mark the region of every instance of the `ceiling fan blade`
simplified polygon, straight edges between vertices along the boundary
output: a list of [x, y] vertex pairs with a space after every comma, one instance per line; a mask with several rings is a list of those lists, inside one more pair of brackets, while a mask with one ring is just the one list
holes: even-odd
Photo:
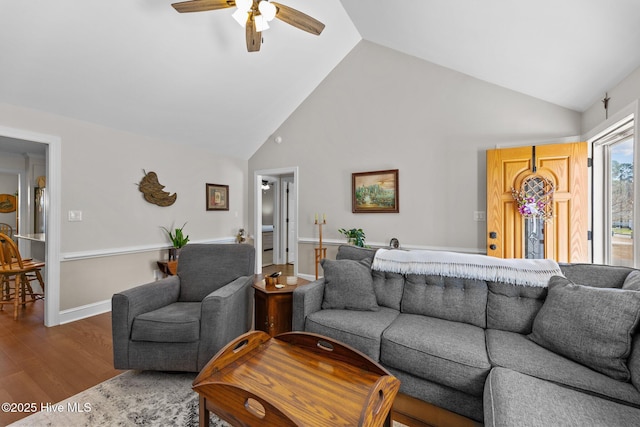
[[235, 0], [191, 0], [172, 4], [172, 7], [177, 11], [181, 13], [206, 11], [221, 9], [227, 8], [235, 6]]
[[320, 35], [325, 26], [323, 23], [295, 9], [275, 2], [271, 2], [277, 9], [276, 18], [277, 18], [295, 27], [315, 35]]
[[248, 52], [256, 52], [260, 50], [261, 42], [262, 40], [261, 33], [257, 32], [254, 18], [253, 14], [249, 14], [245, 27], [246, 31], [246, 43]]

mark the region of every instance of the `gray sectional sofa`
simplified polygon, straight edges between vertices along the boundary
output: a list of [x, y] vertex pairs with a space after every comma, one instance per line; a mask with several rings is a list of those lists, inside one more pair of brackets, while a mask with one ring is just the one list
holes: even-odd
[[376, 250], [340, 246], [336, 260], [323, 261], [324, 277], [293, 292], [293, 329], [321, 334], [343, 341], [378, 361], [401, 381], [401, 392], [490, 426], [640, 425], [640, 341], [635, 333], [640, 313], [640, 271], [628, 268], [588, 264], [560, 264], [564, 277], [552, 277], [547, 287], [532, 287], [480, 280], [383, 272], [369, 269]]

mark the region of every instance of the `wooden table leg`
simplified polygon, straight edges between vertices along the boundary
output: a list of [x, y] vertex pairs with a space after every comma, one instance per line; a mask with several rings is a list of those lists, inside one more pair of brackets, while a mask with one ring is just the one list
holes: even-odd
[[202, 427], [209, 427], [210, 425], [210, 413], [206, 406], [206, 398], [201, 395], [200, 394], [199, 401], [199, 426]]

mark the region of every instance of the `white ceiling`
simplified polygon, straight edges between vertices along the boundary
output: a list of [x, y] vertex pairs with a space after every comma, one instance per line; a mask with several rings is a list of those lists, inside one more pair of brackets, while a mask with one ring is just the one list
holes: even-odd
[[151, 0], [1, 0], [0, 5], [0, 102], [51, 112], [157, 138], [208, 147], [226, 156], [249, 158], [362, 38], [470, 75], [580, 112], [585, 110], [640, 65], [640, 0], [406, 0], [399, 2], [372, 0], [279, 0], [327, 24], [319, 38], [276, 20], [263, 35], [264, 42], [260, 53], [246, 53], [243, 31], [231, 17], [232, 9], [178, 15], [170, 6], [171, 1]]
[[404, 12], [387, 13], [388, 1], [369, 0], [365, 9], [360, 0], [341, 0], [363, 38], [498, 85], [581, 112], [603, 97], [605, 93], [640, 65], [640, 0], [404, 0], [401, 7]]

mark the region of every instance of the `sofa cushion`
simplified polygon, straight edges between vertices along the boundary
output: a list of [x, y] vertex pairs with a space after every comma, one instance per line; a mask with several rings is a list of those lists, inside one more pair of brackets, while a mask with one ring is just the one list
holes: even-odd
[[200, 330], [201, 303], [197, 302], [176, 302], [156, 310], [139, 315], [134, 319], [131, 331], [131, 339], [134, 341], [143, 341], [167, 343], [168, 342], [180, 342], [185, 343], [199, 340]]
[[377, 301], [379, 305], [391, 308], [399, 311], [401, 307], [401, 302], [405, 284], [405, 279], [403, 275], [398, 273], [386, 272], [372, 270], [373, 283]]
[[373, 281], [371, 273], [371, 262], [366, 259], [358, 261], [350, 260], [335, 260], [323, 259], [321, 263], [323, 270], [325, 286], [322, 309], [340, 309], [377, 311], [379, 308], [373, 287]]
[[382, 306], [378, 312], [366, 311], [342, 310], [321, 310], [308, 315], [305, 321], [305, 331], [327, 336], [343, 342], [357, 349], [376, 361], [380, 361], [380, 350], [382, 333], [394, 320], [400, 312]]
[[[436, 406], [472, 419], [482, 423], [483, 419], [483, 407], [482, 396], [473, 396], [456, 389], [431, 381], [423, 379], [406, 372], [383, 365], [390, 373], [400, 380], [400, 392], [415, 398], [432, 404]], [[447, 418], [452, 423], [446, 425], [454, 425], [455, 419], [448, 415]], [[468, 420], [458, 420], [461, 425], [469, 425]], [[399, 425], [394, 422], [394, 426]]]
[[631, 381], [638, 391], [640, 388], [640, 331], [638, 327], [635, 334], [634, 334], [630, 356], [628, 360], [628, 365], [631, 377]]
[[[631, 376], [631, 380], [636, 389], [640, 390], [640, 327], [637, 327], [632, 342], [632, 347], [630, 356], [628, 360], [628, 365]], [[629, 290], [640, 291], [640, 271], [634, 270], [626, 277], [622, 287], [623, 290]]]
[[555, 276], [550, 279], [548, 294], [544, 304], [535, 319], [530, 337], [534, 342], [557, 353], [564, 355], [597, 371], [622, 381], [629, 381], [630, 373], [626, 363], [631, 351], [631, 339], [640, 318], [640, 293], [635, 291], [626, 291], [618, 289], [596, 288], [574, 284], [564, 277]]
[[346, 259], [358, 261], [360, 260], [367, 259], [373, 262], [374, 257], [377, 250], [376, 249], [364, 248], [353, 245], [341, 245], [338, 247], [338, 251], [336, 255], [336, 260], [341, 260]]
[[560, 267], [565, 277], [574, 283], [595, 287], [610, 288], [621, 288], [626, 277], [634, 269], [627, 267], [580, 263], [574, 263], [570, 264], [560, 264]]
[[401, 313], [398, 317], [384, 332], [382, 338], [380, 359], [383, 364], [412, 374], [419, 377], [448, 386], [472, 395], [481, 396], [485, 379], [491, 367], [486, 352], [484, 329], [472, 325], [419, 315]]
[[406, 278], [405, 288], [402, 299], [401, 309], [403, 313], [424, 315], [457, 322], [462, 322], [484, 328], [486, 323], [487, 285], [485, 281], [442, 276], [409, 274]]
[[189, 243], [181, 249], [177, 272], [180, 279], [180, 289], [179, 302], [199, 302], [212, 292], [228, 284], [240, 277], [248, 276], [253, 277], [255, 265], [255, 250], [251, 245], [243, 244], [195, 244]]
[[538, 312], [543, 304], [547, 294], [547, 287], [522, 286], [500, 282], [489, 282], [488, 287], [487, 310], [487, 328], [497, 329], [527, 334], [531, 332], [533, 322]]
[[484, 390], [484, 422], [486, 427], [537, 426], [625, 426], [638, 425], [640, 418], [640, 409], [620, 404], [574, 390], [503, 368], [494, 368], [489, 375]]
[[628, 274], [623, 283], [622, 290], [629, 290], [640, 291], [640, 270], [633, 270]]
[[530, 340], [524, 335], [506, 331], [486, 329], [486, 341], [489, 360], [493, 366], [503, 367], [542, 379], [573, 388], [619, 402], [640, 406], [640, 394], [632, 384], [618, 381], [538, 345]]

